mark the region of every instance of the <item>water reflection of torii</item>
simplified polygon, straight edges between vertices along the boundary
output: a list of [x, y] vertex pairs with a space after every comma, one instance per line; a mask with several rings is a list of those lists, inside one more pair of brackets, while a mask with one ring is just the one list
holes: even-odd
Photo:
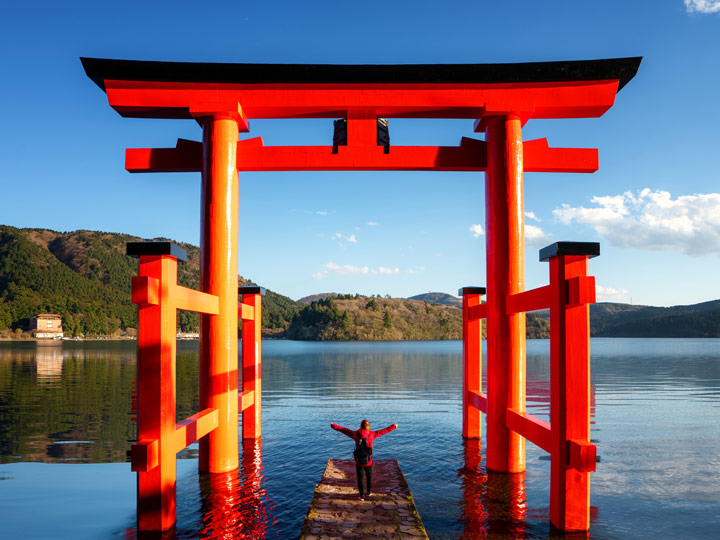
[[[165, 417], [150, 423], [136, 449], [140, 483], [139, 528], [164, 531], [175, 522], [174, 456], [181, 442], [202, 436], [200, 467], [207, 472], [227, 472], [238, 468], [237, 341], [238, 315], [252, 317], [252, 305], [237, 311], [237, 257], [238, 171], [351, 170], [410, 170], [485, 171], [488, 303], [481, 305], [479, 291], [466, 291], [464, 313], [466, 333], [464, 412], [464, 436], [479, 437], [479, 410], [488, 413], [488, 467], [500, 472], [524, 471], [524, 439], [529, 438], [553, 453], [551, 520], [561, 530], [588, 529], [588, 507], [582, 496], [567, 490], [575, 473], [587, 476], [594, 447], [572, 432], [576, 418], [553, 418], [553, 430], [524, 414], [524, 311], [550, 306], [558, 324], [550, 323], [562, 359], [569, 343], [579, 344], [571, 336], [583, 333], [580, 310], [594, 299], [592, 279], [587, 276], [587, 257], [598, 253], [596, 245], [559, 243], [544, 251], [551, 268], [551, 285], [543, 290], [524, 291], [524, 231], [523, 172], [594, 172], [597, 168], [596, 149], [549, 148], [545, 139], [522, 141], [522, 127], [529, 119], [599, 117], [613, 105], [616, 93], [636, 74], [640, 58], [586, 61], [511, 64], [366, 66], [221, 64], [127, 61], [83, 58], [84, 71], [107, 93], [109, 104], [124, 117], [196, 119], [203, 129], [203, 142], [179, 140], [175, 148], [126, 150], [126, 168], [132, 172], [202, 172], [201, 294], [178, 288], [171, 270], [177, 259], [169, 245], [164, 253], [136, 247], [141, 270], [133, 292], [136, 301], [157, 326], [159, 335], [144, 337], [140, 322], [139, 370], [143, 355], [165, 359], [166, 376], [161, 371], [147, 375], [171, 384], [174, 401], [173, 328], [162, 329], [162, 306], [202, 311], [200, 357], [201, 412], [176, 428]], [[485, 140], [463, 138], [458, 147], [390, 147], [378, 118], [474, 118], [476, 131], [485, 133]], [[249, 132], [249, 118], [340, 118], [343, 131], [331, 146], [266, 147], [260, 138], [238, 141], [239, 131]], [[243, 407], [258, 423], [248, 430], [243, 419], [243, 438], [259, 438], [260, 382], [259, 342], [252, 361], [243, 367]], [[479, 318], [488, 318], [488, 389], [485, 395], [475, 380], [478, 374]], [[553, 373], [553, 385], [560, 384], [575, 365], [561, 363], [561, 371]], [[562, 387], [562, 400], [585, 399], [568, 393]]]
[[[461, 538], [468, 540], [496, 537], [509, 538], [527, 538], [528, 534], [537, 535], [537, 530], [531, 533], [528, 529], [534, 527], [527, 521], [548, 520], [548, 509], [528, 509], [526, 499], [525, 472], [509, 473], [499, 473], [488, 469], [482, 464], [483, 448], [480, 438], [468, 438], [463, 443], [464, 465], [456, 472], [462, 487], [461, 515], [460, 524], [462, 528]], [[535, 404], [534, 409], [542, 415], [549, 413], [551, 399], [549, 386], [546, 381], [528, 380], [527, 387], [528, 401]], [[563, 535], [569, 540], [582, 540], [588, 538], [588, 531], [577, 531]], [[591, 424], [595, 415], [595, 387], [590, 387], [590, 410]], [[594, 522], [597, 516], [597, 507], [590, 507], [590, 521]]]

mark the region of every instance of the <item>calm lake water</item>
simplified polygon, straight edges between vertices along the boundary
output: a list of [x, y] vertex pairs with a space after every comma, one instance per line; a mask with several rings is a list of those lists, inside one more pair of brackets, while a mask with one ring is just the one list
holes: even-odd
[[[353, 441], [329, 428], [330, 421], [355, 429], [364, 417], [375, 430], [397, 422], [400, 428], [376, 441], [375, 458], [398, 458], [431, 539], [484, 538], [555, 538], [549, 527], [549, 465], [546, 453], [527, 443], [527, 472], [523, 476], [486, 474], [483, 444], [464, 443], [461, 434], [461, 342], [323, 343], [268, 341], [263, 343], [263, 442], [242, 447], [241, 469], [232, 475], [198, 475], [195, 445], [178, 455], [178, 520], [176, 530], [162, 539], [227, 538], [296, 538], [328, 457], [351, 458]], [[135, 343], [91, 342], [54, 344], [0, 343], [0, 538], [135, 539], [135, 477], [126, 455], [135, 434], [132, 394], [136, 370]], [[717, 538], [720, 509], [720, 339], [592, 339], [592, 381], [595, 407], [592, 434], [602, 460], [592, 478], [592, 521], [590, 539]], [[549, 341], [529, 340], [527, 348], [528, 410], [539, 417], [548, 418]], [[197, 342], [178, 343], [178, 420], [197, 412]]]

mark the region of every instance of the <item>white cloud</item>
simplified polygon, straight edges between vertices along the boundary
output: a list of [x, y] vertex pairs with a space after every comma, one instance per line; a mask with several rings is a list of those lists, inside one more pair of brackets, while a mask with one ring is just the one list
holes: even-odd
[[596, 284], [595, 290], [596, 294], [596, 300], [601, 301], [620, 300], [628, 294], [628, 291], [624, 289], [617, 289], [610, 287], [604, 287]]
[[482, 235], [484, 235], [484, 230], [481, 224], [474, 224], [469, 227], [469, 231], [472, 232], [474, 237], [477, 238]]
[[686, 10], [689, 12], [712, 13], [720, 13], [720, 0], [685, 0]]
[[525, 238], [527, 245], [532, 246], [537, 246], [546, 244], [550, 240], [546, 234], [540, 227], [526, 224], [525, 227]]
[[319, 210], [314, 213], [317, 215], [324, 215], [322, 216], [328, 215], [328, 211]]
[[369, 222], [368, 221], [367, 225], [373, 227], [379, 226], [380, 225], [376, 222], [371, 222], [373, 221]]
[[338, 241], [338, 245], [341, 247], [345, 247], [344, 241], [345, 242], [353, 243], [357, 244], [358, 242], [357, 238], [354, 233], [348, 234], [350, 235], [345, 235], [339, 232], [337, 232], [330, 236], [330, 239]]
[[405, 271], [409, 274], [416, 274], [425, 270], [425, 267], [423, 266], [419, 266], [412, 269]]
[[320, 280], [331, 275], [396, 275], [401, 274], [401, 270], [398, 268], [390, 268], [382, 266], [375, 268], [367, 266], [339, 265], [333, 262], [329, 262], [323, 266], [321, 271], [314, 274], [311, 277], [316, 280]]
[[[525, 224], [525, 239], [527, 244], [533, 246], [540, 245], [548, 242], [548, 237], [540, 227], [533, 225], [529, 225]], [[472, 233], [474, 238], [477, 238], [485, 234], [483, 227], [479, 224], [474, 224], [469, 227], [469, 231]]]
[[525, 212], [525, 217], [526, 217], [537, 222], [539, 222], [542, 220], [533, 212]]
[[673, 200], [670, 193], [647, 188], [635, 194], [629, 191], [615, 196], [595, 196], [590, 201], [597, 206], [589, 208], [583, 206], [573, 207], [565, 204], [552, 212], [563, 223], [570, 226], [573, 222], [589, 225], [602, 237], [617, 247], [651, 250], [673, 251], [691, 255], [720, 254], [720, 193], [685, 195]]
[[329, 262], [324, 266], [322, 271], [312, 275], [312, 278], [318, 280], [323, 278], [331, 274], [343, 275], [364, 274], [370, 274], [370, 268], [366, 266], [360, 267], [349, 265], [339, 265], [333, 262]]

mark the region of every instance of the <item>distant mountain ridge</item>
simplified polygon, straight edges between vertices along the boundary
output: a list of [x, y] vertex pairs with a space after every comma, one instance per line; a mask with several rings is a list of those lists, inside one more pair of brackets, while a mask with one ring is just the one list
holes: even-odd
[[599, 337], [720, 337], [720, 299], [692, 305], [683, 305], [668, 307], [640, 306], [610, 303], [598, 303], [590, 306], [591, 320], [591, 335]]
[[[133, 335], [136, 324], [136, 307], [130, 303], [130, 281], [137, 271], [137, 261], [124, 253], [127, 242], [142, 240], [131, 235], [82, 230], [63, 233], [46, 229], [24, 229], [0, 225], [0, 337], [8, 337], [27, 326], [28, 318], [39, 313], [57, 313], [62, 316], [66, 334], [92, 336]], [[461, 300], [446, 293], [425, 293], [408, 299], [369, 297], [355, 294], [321, 293], [297, 301], [268, 290], [263, 302], [263, 334], [279, 338], [336, 340], [457, 339], [461, 338]], [[720, 299], [697, 304], [668, 307], [641, 306], [615, 303], [598, 303], [590, 306], [592, 337], [720, 337]], [[187, 263], [178, 265], [178, 282], [183, 286], [198, 289], [200, 250], [194, 245], [177, 242], [187, 251]], [[549, 337], [549, 314], [546, 310], [527, 314], [527, 335], [531, 338]], [[199, 318], [197, 314], [182, 311], [178, 315], [178, 329], [186, 332], [197, 331]], [[240, 284], [255, 284], [240, 277]]]
[[[322, 294], [322, 299], [313, 301], [298, 313], [285, 333], [285, 338], [303, 340], [336, 341], [415, 340], [458, 340], [462, 338], [462, 310], [455, 306], [410, 299], [342, 294]], [[549, 338], [549, 322], [545, 319], [529, 314], [526, 322], [527, 338]]]
[[[720, 337], [720, 299], [695, 304], [663, 307], [601, 302], [590, 305], [591, 336], [596, 337]], [[408, 299], [425, 301], [429, 304], [436, 304], [462, 306], [462, 299], [443, 293], [427, 293], [414, 296]], [[549, 323], [549, 310], [544, 310], [528, 314]], [[544, 332], [531, 332], [530, 318], [528, 320], [528, 337], [543, 337]]]
[[306, 305], [310, 305], [311, 303], [316, 301], [323, 300], [329, 297], [333, 298], [338, 297], [339, 293], [330, 292], [332, 293], [319, 293], [306, 296], [296, 301]]
[[456, 297], [449, 294], [438, 292], [431, 292], [417, 295], [408, 298], [408, 300], [416, 300], [425, 302], [429, 304], [436, 304], [452, 306], [462, 308], [462, 299]]
[[[602, 302], [590, 305], [590, 329], [592, 337], [676, 337], [680, 338], [699, 337], [720, 337], [720, 299], [696, 304], [664, 307]], [[548, 310], [534, 312], [543, 319], [548, 320], [549, 316]]]

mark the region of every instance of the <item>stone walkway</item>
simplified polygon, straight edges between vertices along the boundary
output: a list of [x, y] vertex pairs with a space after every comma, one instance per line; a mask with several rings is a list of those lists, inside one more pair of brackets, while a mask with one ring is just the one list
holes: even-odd
[[359, 500], [358, 495], [355, 466], [352, 460], [329, 459], [321, 481], [317, 486], [299, 540], [360, 539], [404, 539], [413, 540], [428, 539], [407, 484], [396, 460], [373, 460], [373, 493], [365, 500]]

